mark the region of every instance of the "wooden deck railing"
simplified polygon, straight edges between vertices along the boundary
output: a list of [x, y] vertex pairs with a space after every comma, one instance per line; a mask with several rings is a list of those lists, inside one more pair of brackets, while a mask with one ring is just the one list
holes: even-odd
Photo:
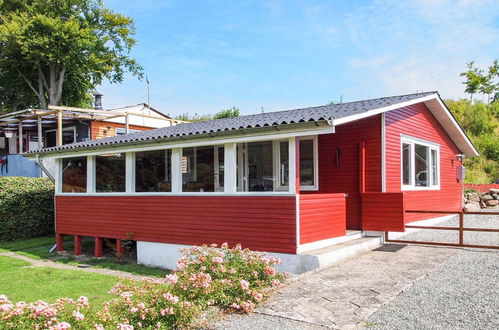
[[[441, 246], [464, 247], [494, 249], [499, 249], [499, 246], [475, 244], [464, 244], [464, 231], [485, 232], [492, 232], [499, 233], [499, 229], [466, 227], [464, 225], [464, 215], [499, 215], [499, 212], [475, 212], [453, 211], [408, 210], [406, 212], [407, 213], [443, 214], [447, 215], [451, 214], [455, 214], [459, 215], [459, 227], [437, 226], [427, 226], [405, 225], [405, 228], [414, 229], [446, 230], [459, 231], [459, 239], [458, 243], [438, 242], [393, 239], [389, 239], [389, 231], [385, 232], [385, 242], [417, 244]], [[499, 221], [499, 216], [495, 219]]]

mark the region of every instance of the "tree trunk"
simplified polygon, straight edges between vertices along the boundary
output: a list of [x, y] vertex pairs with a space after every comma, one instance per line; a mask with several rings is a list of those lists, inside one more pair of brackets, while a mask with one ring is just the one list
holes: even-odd
[[59, 105], [62, 95], [62, 89], [65, 76], [65, 66], [57, 64], [50, 64], [49, 83], [49, 105]]

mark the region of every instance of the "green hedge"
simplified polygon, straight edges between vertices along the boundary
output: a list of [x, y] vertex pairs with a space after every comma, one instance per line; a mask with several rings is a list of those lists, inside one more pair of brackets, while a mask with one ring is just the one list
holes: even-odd
[[49, 179], [43, 178], [11, 177], [0, 177], [0, 241], [43, 236], [54, 234], [54, 185]]

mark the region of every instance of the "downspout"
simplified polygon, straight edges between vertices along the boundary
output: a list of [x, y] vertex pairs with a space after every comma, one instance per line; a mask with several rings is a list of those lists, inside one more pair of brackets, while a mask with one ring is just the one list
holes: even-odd
[[40, 158], [38, 154], [37, 154], [35, 158], [35, 163], [40, 167], [43, 172], [51, 181], [55, 183], [55, 179], [51, 174], [46, 168], [43, 164], [43, 163]]

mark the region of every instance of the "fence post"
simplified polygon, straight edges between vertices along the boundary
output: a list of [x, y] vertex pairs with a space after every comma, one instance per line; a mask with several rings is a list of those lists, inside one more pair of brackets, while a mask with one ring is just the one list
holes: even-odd
[[459, 245], [462, 246], [463, 246], [464, 243], [463, 242], [464, 222], [464, 213], [462, 210], [459, 214]]

